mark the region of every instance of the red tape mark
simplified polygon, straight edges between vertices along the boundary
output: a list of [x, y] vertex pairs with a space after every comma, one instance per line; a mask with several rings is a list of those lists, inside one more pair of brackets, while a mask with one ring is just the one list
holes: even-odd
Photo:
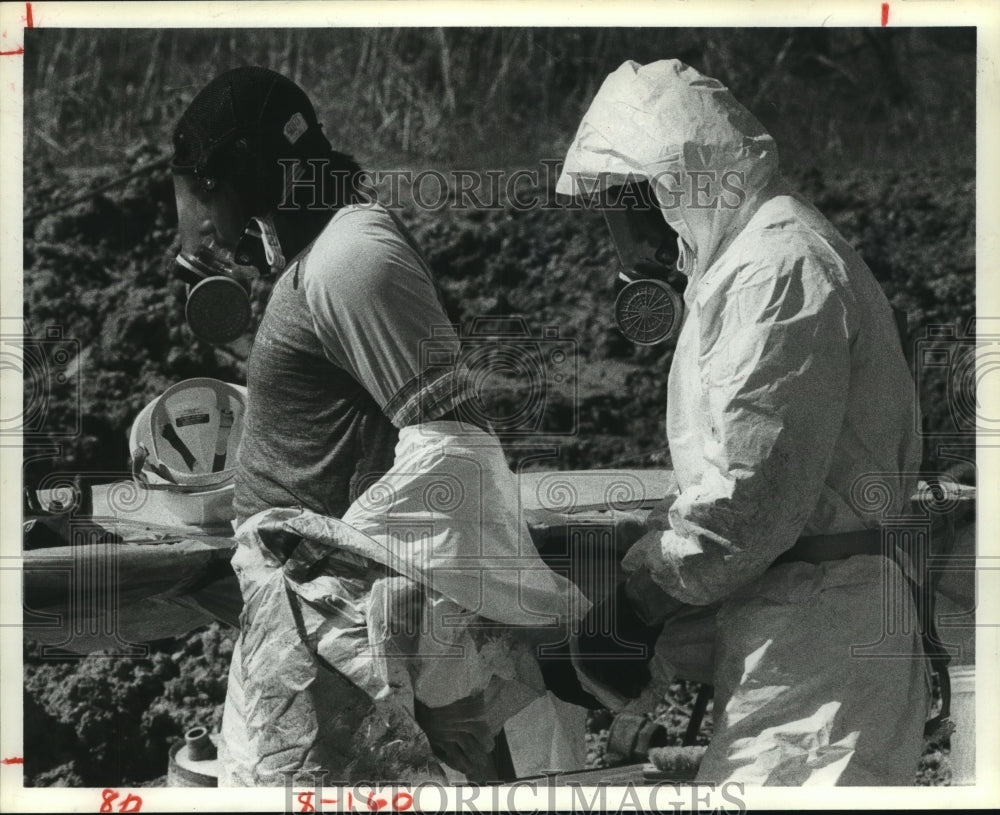
[[[26, 8], [25, 22], [27, 28], [33, 28], [33, 16], [31, 4], [30, 2], [25, 4]], [[16, 49], [11, 51], [0, 51], [0, 56], [12, 56], [21, 55], [25, 52], [23, 46], [21, 46]], [[7, 36], [5, 32], [3, 36]]]
[[4, 758], [0, 761], [3, 765], [7, 765], [24, 764], [24, 758], [19, 756], [13, 756], [15, 757]]
[[881, 26], [884, 27], [888, 25], [889, 15], [889, 3], [881, 3]]

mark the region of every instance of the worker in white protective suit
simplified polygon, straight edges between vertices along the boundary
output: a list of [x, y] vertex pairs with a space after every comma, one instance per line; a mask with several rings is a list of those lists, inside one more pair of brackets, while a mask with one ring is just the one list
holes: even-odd
[[[779, 173], [775, 142], [720, 83], [673, 59], [644, 66], [628, 61], [606, 79], [580, 124], [557, 186], [559, 194], [587, 197], [646, 180], [668, 229], [679, 235], [677, 269], [687, 277], [683, 318], [669, 376], [666, 430], [678, 488], [650, 515], [645, 533], [625, 556], [629, 598], [646, 615], [665, 622], [651, 662], [652, 691], [631, 705], [652, 703], [675, 676], [714, 684], [714, 733], [697, 780], [765, 785], [900, 785], [913, 783], [932, 687], [902, 563], [882, 555], [880, 523], [902, 512], [915, 485], [920, 458], [914, 390], [889, 304], [867, 266], [821, 214], [786, 188]], [[608, 705], [620, 709], [630, 702], [593, 677], [588, 687]]]

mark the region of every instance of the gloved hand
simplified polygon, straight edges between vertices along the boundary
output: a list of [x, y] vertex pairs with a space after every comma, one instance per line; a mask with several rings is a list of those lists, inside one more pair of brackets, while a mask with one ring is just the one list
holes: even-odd
[[622, 560], [622, 568], [628, 573], [625, 592], [626, 598], [637, 615], [648, 625], [662, 624], [666, 618], [681, 608], [684, 604], [669, 595], [657, 582], [655, 578], [656, 573], [664, 564], [661, 542], [663, 530], [649, 531], [633, 545]]
[[494, 780], [495, 764], [492, 755], [494, 741], [488, 727], [483, 694], [478, 693], [442, 707], [432, 708], [415, 701], [415, 717], [427, 736], [435, 756], [463, 774], [471, 781], [482, 782]]
[[678, 493], [672, 492], [656, 505], [645, 519], [645, 532], [633, 543], [622, 559], [622, 567], [626, 573], [634, 573], [642, 570], [653, 571], [664, 562], [660, 545], [662, 531], [670, 529], [669, 512], [678, 497]]

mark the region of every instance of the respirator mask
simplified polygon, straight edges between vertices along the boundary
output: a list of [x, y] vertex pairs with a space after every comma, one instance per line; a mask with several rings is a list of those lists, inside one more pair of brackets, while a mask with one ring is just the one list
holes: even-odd
[[665, 221], [648, 182], [634, 182], [608, 191], [608, 201], [603, 213], [621, 264], [615, 283], [615, 297], [614, 314], [617, 327], [628, 340], [637, 345], [655, 345], [674, 338], [680, 329], [683, 313], [683, 302], [680, 295], [668, 284], [667, 278], [676, 269], [679, 253], [678, 235]]
[[268, 218], [251, 218], [233, 252], [222, 246], [212, 237], [205, 238], [193, 252], [181, 251], [174, 260], [174, 274], [188, 285], [185, 313], [186, 321], [197, 338], [212, 344], [224, 344], [234, 341], [248, 331], [252, 317], [250, 294], [253, 277], [273, 275], [284, 268], [285, 263], [272, 221]]

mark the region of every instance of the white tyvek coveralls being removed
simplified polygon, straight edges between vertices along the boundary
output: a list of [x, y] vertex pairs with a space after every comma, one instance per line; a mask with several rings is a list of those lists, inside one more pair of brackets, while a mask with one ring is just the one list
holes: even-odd
[[800, 537], [870, 529], [908, 504], [920, 459], [914, 390], [885, 297], [865, 264], [820, 213], [782, 188], [774, 141], [720, 83], [675, 60], [643, 66], [629, 61], [607, 78], [578, 129], [557, 188], [561, 194], [589, 194], [639, 177], [651, 180], [666, 220], [681, 237], [686, 313], [668, 378], [667, 433], [679, 493], [651, 517], [663, 519], [628, 552], [625, 569], [643, 569], [674, 598], [694, 605], [722, 604], [714, 624], [667, 622], [651, 667], [662, 682], [672, 675], [711, 681], [715, 687], [715, 732], [698, 780], [755, 784], [911, 784], [914, 778], [929, 701], [929, 676], [908, 591], [896, 564], [877, 555], [862, 555], [815, 564], [795, 562], [767, 568]]
[[583, 732], [582, 713], [552, 702], [534, 654], [542, 643], [558, 643], [591, 605], [567, 577], [550, 570], [541, 559], [518, 512], [517, 478], [506, 465], [498, 438], [470, 425], [434, 420], [402, 428], [392, 468], [361, 495], [340, 519], [299, 508], [269, 508], [250, 517], [237, 530], [238, 547], [232, 561], [244, 598], [243, 623], [230, 671], [220, 754], [223, 786], [281, 785], [286, 773], [327, 771], [346, 781], [416, 782], [446, 780], [415, 717], [416, 702], [433, 712], [481, 694], [491, 739], [513, 722], [511, 752], [516, 772], [527, 774], [555, 765], [574, 770], [586, 760], [576, 735]]

